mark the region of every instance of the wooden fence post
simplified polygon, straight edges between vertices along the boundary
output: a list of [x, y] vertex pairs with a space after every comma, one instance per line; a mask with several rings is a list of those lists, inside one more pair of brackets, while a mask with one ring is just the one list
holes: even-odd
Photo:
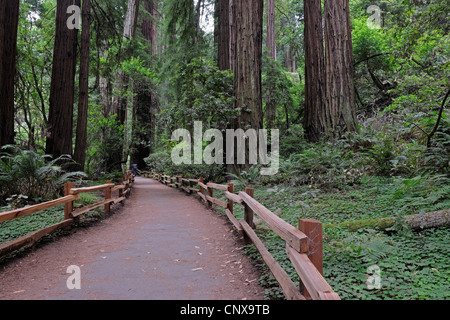
[[[212, 198], [213, 196], [213, 188], [212, 188], [208, 186], [207, 192], [208, 190], [208, 196]], [[213, 202], [208, 200], [207, 198], [207, 208], [209, 209], [213, 208], [212, 207]], [[211, 181], [210, 182], [211, 184]]]
[[[199, 178], [199, 182], [204, 183], [204, 179], [205, 178], [201, 177]], [[202, 186], [200, 186], [200, 193], [203, 194], [204, 194], [204, 191], [202, 190], [204, 190]]]
[[[64, 220], [68, 220], [71, 219], [71, 215], [73, 211], [73, 201], [69, 202], [68, 201], [65, 205], [64, 212]], [[75, 187], [73, 182], [67, 182], [64, 187], [64, 191], [65, 195], [66, 196], [70, 195], [70, 190]]]
[[[322, 223], [316, 220], [300, 219], [299, 222], [299, 230], [305, 234], [308, 238], [309, 251], [308, 252], [308, 257], [312, 263], [314, 265], [321, 275], [323, 275], [323, 238]], [[300, 290], [307, 299], [311, 298], [310, 294], [309, 294], [301, 281], [300, 282]]]
[[[233, 200], [228, 199], [227, 208], [231, 213], [232, 214], [234, 214], [233, 205], [234, 204]], [[234, 187], [233, 183], [228, 183], [228, 192], [233, 194], [234, 192]]]
[[[247, 224], [253, 229], [255, 229], [256, 228], [254, 222], [254, 213], [246, 203], [244, 201], [244, 219]], [[245, 188], [245, 193], [246, 193], [253, 198], [254, 196], [254, 189], [252, 188]], [[246, 243], [251, 244], [252, 242], [251, 238], [247, 235], [247, 232], [242, 233], [244, 234], [243, 238]]]
[[[250, 226], [254, 229], [255, 229], [254, 218], [254, 213], [245, 203], [244, 208], [244, 218], [245, 220], [248, 224]], [[250, 197], [254, 198], [254, 189], [252, 188], [245, 188], [245, 193], [247, 193]]]
[[[110, 186], [105, 189], [105, 201], [107, 201], [111, 199], [111, 191], [112, 187]], [[105, 212], [105, 214], [110, 214], [110, 211], [111, 203], [106, 203], [104, 208]], [[107, 181], [107, 184], [110, 184], [111, 182], [112, 181]]]

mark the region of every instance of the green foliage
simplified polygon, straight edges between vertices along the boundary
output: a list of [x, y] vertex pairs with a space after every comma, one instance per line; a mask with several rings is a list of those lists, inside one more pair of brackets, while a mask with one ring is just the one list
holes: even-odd
[[[427, 230], [410, 236], [396, 235], [387, 236], [376, 232], [350, 234], [342, 230], [327, 230], [327, 240], [325, 244], [324, 269], [326, 278], [330, 284], [338, 293], [342, 299], [359, 300], [400, 299], [417, 300], [421, 299], [431, 300], [448, 298], [449, 292], [447, 284], [450, 276], [447, 266], [449, 262], [449, 251], [447, 243], [450, 234], [448, 228]], [[381, 290], [368, 290], [366, 283], [368, 275], [367, 269], [373, 265], [377, 265], [381, 271]]]
[[430, 148], [425, 151], [423, 160], [426, 170], [437, 173], [441, 172], [450, 175], [450, 117], [445, 117], [443, 120], [438, 132], [436, 132], [433, 142]]
[[260, 166], [255, 165], [245, 170], [241, 170], [238, 174], [231, 173], [227, 173], [227, 176], [232, 179], [231, 182], [232, 183], [239, 187], [243, 188], [244, 187], [249, 187], [256, 184], [261, 181], [259, 180], [261, 179], [260, 172]]
[[104, 173], [110, 172], [113, 169], [107, 166], [112, 163], [111, 159], [117, 159], [116, 154], [122, 151], [124, 129], [117, 119], [117, 115], [111, 115], [105, 118], [102, 106], [95, 104], [91, 104], [89, 109], [88, 126], [90, 133], [87, 140], [88, 144], [86, 164], [86, 172], [97, 180]]
[[[289, 128], [289, 114], [292, 114], [295, 107], [300, 105], [299, 100], [295, 105], [294, 100], [296, 94], [300, 94], [300, 89], [296, 87], [296, 83], [292, 78], [290, 74], [283, 69], [280, 62], [272, 60], [269, 56], [263, 55], [262, 85], [263, 101], [265, 101], [265, 108], [267, 109], [269, 104], [274, 104], [277, 122], [272, 124], [272, 126], [276, 124], [275, 128], [285, 127]], [[266, 128], [268, 125], [266, 122]]]
[[[61, 222], [63, 219], [64, 206], [59, 206], [54, 208], [39, 212], [32, 215], [21, 218], [5, 222], [0, 224], [0, 244], [8, 242], [28, 234], [42, 229], [57, 223]], [[8, 210], [8, 208], [0, 208], [0, 212], [4, 209]]]
[[2, 149], [7, 150], [12, 154], [7, 153], [3, 155], [0, 161], [0, 197], [4, 198], [5, 196], [22, 195], [26, 196], [31, 201], [37, 202], [44, 200], [49, 200], [59, 195], [65, 183], [74, 179], [78, 179], [87, 176], [81, 172], [64, 172], [62, 167], [57, 164], [63, 162], [70, 165], [71, 157], [64, 155], [52, 161], [50, 156], [40, 155], [32, 151], [24, 150], [14, 146], [7, 146]]
[[191, 128], [194, 121], [202, 121], [204, 125], [213, 128], [227, 128], [238, 115], [238, 111], [233, 109], [233, 79], [232, 74], [228, 71], [220, 71], [215, 65], [213, 61], [203, 58], [196, 58], [187, 63], [182, 62], [177, 65], [174, 72], [171, 76], [168, 88], [170, 88], [169, 97], [170, 104], [162, 105], [161, 109], [160, 121], [164, 123], [169, 123], [173, 129], [176, 125], [179, 128]]
[[[271, 188], [259, 187], [255, 189], [255, 196], [263, 205], [286, 221], [296, 226], [299, 218], [320, 220], [323, 224], [386, 217], [391, 217], [398, 223], [385, 233], [371, 229], [360, 229], [350, 233], [347, 229], [330, 225], [324, 228], [324, 277], [331, 286], [344, 300], [407, 299], [448, 299], [449, 292], [447, 284], [450, 276], [448, 271], [449, 253], [448, 243], [450, 234], [448, 228], [426, 230], [414, 233], [402, 227], [402, 219], [405, 214], [414, 214], [433, 211], [450, 207], [448, 179], [444, 176], [424, 177], [409, 180], [367, 176], [363, 178], [357, 188], [330, 191], [302, 186], [277, 185]], [[298, 281], [298, 277], [285, 253], [285, 242], [273, 233], [258, 225], [257, 232], [273, 256], [288, 273], [294, 281]], [[258, 282], [266, 288], [266, 298], [283, 299], [279, 286], [264, 264], [253, 246], [248, 246], [245, 252], [255, 259], [255, 264], [264, 271], [264, 275]], [[381, 278], [382, 290], [368, 290], [366, 283], [369, 276], [368, 268], [376, 264], [381, 270]]]
[[152, 154], [147, 158], [145, 160], [150, 171], [155, 171], [155, 172], [168, 174], [173, 176], [178, 175], [183, 175], [187, 178], [197, 179], [203, 177], [205, 181], [213, 181], [217, 183], [224, 181], [225, 171], [225, 167], [220, 165], [208, 165], [204, 164], [192, 165], [177, 165], [173, 163], [170, 152], [165, 151], [162, 151]]

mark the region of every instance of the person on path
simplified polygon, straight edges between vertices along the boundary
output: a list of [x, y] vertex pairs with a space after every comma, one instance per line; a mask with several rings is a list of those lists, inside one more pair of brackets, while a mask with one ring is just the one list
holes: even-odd
[[132, 170], [132, 172], [134, 176], [138, 176], [138, 170], [139, 172], [137, 164], [132, 164], [131, 168]]

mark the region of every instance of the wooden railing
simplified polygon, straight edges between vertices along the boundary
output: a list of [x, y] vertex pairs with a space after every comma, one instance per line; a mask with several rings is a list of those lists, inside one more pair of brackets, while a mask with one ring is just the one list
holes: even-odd
[[[225, 185], [210, 182], [205, 184], [203, 178], [195, 179], [187, 179], [181, 176], [171, 176], [154, 172], [142, 172], [142, 176], [154, 179], [171, 187], [177, 188], [191, 194], [197, 194], [204, 201], [208, 208], [217, 205], [223, 207], [228, 218], [237, 230], [247, 241], [251, 241], [259, 252], [262, 258], [278, 282], [287, 300], [340, 300], [339, 296], [332, 289], [323, 277], [323, 247], [322, 224], [314, 220], [300, 220], [298, 229], [294, 227], [273, 213], [253, 198], [255, 189], [246, 188], [244, 192], [233, 193], [233, 183]], [[255, 231], [254, 217], [255, 213], [272, 230], [286, 242], [286, 252], [300, 278], [300, 287], [296, 286], [290, 277], [273, 257], [258, 237]], [[234, 203], [244, 206], [244, 219], [238, 220], [234, 214]], [[213, 197], [215, 189], [223, 192], [227, 202]]]
[[[120, 179], [118, 185], [112, 184], [109, 180], [106, 184], [91, 187], [81, 188], [74, 188], [74, 182], [65, 183], [65, 196], [55, 200], [27, 207], [10, 211], [0, 213], [0, 223], [16, 219], [23, 217], [64, 204], [64, 221], [32, 233], [4, 244], [0, 245], [0, 257], [22, 248], [31, 246], [43, 237], [61, 229], [69, 227], [84, 214], [97, 208], [103, 207], [106, 214], [110, 214], [111, 205], [123, 202], [129, 195], [134, 178], [129, 171], [125, 176], [124, 180]], [[80, 198], [80, 194], [105, 190], [105, 198], [99, 202], [84, 207], [78, 208], [74, 210], [74, 201]], [[118, 191], [118, 197], [112, 197], [113, 191]]]

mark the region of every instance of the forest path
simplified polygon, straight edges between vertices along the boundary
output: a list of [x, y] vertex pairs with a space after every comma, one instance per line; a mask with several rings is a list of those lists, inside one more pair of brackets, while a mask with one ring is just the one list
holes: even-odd
[[[152, 180], [137, 177], [133, 188], [132, 195], [114, 215], [91, 226], [78, 229], [70, 235], [36, 249], [0, 268], [0, 299], [5, 300], [187, 300], [263, 300], [265, 291], [256, 283], [260, 274], [248, 257], [241, 253], [243, 244], [226, 220], [209, 210], [196, 199]], [[67, 282], [71, 274], [67, 274], [67, 268], [73, 265], [79, 267], [81, 272], [81, 289], [68, 289]]]

